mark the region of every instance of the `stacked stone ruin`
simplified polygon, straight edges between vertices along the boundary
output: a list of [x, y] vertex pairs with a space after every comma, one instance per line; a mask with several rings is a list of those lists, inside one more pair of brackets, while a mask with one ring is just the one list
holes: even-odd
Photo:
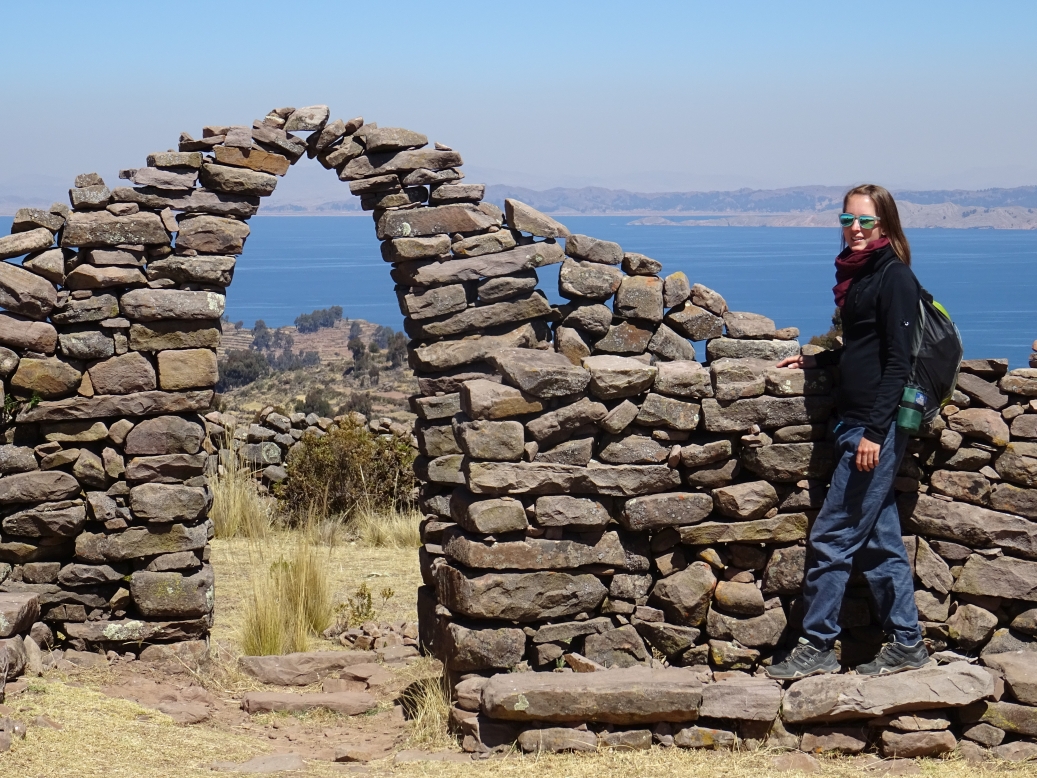
[[[325, 106], [277, 109], [250, 127], [211, 127], [121, 175], [134, 185], [109, 190], [96, 174], [77, 177], [68, 207], [19, 211], [10, 237], [1, 238], [0, 267], [0, 368], [9, 417], [0, 454], [0, 604], [11, 617], [0, 624], [8, 657], [17, 655], [27, 630], [51, 630], [74, 647], [126, 651], [205, 638], [211, 624], [215, 592], [208, 554], [210, 493], [203, 475], [219, 464], [211, 434], [223, 421], [211, 412], [224, 295], [260, 201], [303, 154], [334, 170], [372, 214], [403, 314], [420, 393], [415, 399], [423, 523], [418, 608], [422, 646], [444, 661], [453, 696], [452, 720], [472, 751], [518, 742], [525, 749], [664, 746], [715, 747], [760, 744], [852, 752], [876, 745], [888, 754], [922, 755], [981, 745], [1021, 752], [1037, 734], [1037, 678], [1030, 669], [1037, 626], [1037, 350], [1028, 369], [1008, 370], [1004, 359], [965, 362], [958, 392], [931, 432], [913, 441], [897, 482], [919, 609], [935, 665], [901, 677], [869, 679], [850, 674], [806, 679], [782, 688], [759, 673], [797, 638], [806, 535], [830, 474], [834, 372], [776, 370], [776, 360], [810, 350], [765, 316], [729, 310], [723, 296], [614, 243], [578, 234], [520, 202], [485, 203], [483, 186], [462, 183], [460, 154], [411, 131], [331, 118]], [[853, 578], [843, 612], [842, 662], [849, 667], [870, 657], [883, 639], [861, 577]], [[311, 421], [265, 415], [242, 441], [280, 461]], [[559, 264], [559, 307], [538, 290], [538, 267]], [[284, 441], [262, 440], [272, 423]]]

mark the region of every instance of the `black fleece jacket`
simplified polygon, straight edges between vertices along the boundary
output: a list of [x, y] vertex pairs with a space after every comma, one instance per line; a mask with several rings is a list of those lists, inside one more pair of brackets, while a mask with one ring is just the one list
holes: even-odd
[[864, 437], [875, 443], [883, 443], [893, 421], [911, 369], [911, 351], [915, 325], [918, 318], [921, 289], [911, 269], [900, 261], [891, 247], [885, 247], [863, 267], [849, 288], [841, 314], [844, 346], [838, 349], [817, 354], [817, 363], [820, 368], [839, 364], [841, 375], [837, 406], [841, 420], [866, 427]]

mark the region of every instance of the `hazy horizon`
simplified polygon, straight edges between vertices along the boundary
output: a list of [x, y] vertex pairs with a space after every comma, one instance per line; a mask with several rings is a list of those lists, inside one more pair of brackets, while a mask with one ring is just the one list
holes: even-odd
[[[877, 181], [892, 189], [974, 189], [1037, 184], [1032, 128], [1036, 125], [1037, 5], [1027, 3], [910, 5], [882, 1], [844, 10], [823, 2], [714, 4], [659, 2], [633, 9], [619, 2], [525, 3], [520, 9], [456, 2], [429, 4], [400, 0], [389, 15], [379, 4], [311, 3], [291, 9], [265, 2], [208, 4], [188, 1], [177, 3], [51, 3], [44, 20], [30, 3], [4, 9], [9, 35], [0, 54], [6, 84], [0, 108], [0, 182], [27, 176], [55, 176], [68, 183], [76, 173], [97, 170], [109, 180], [119, 168], [141, 166], [147, 153], [173, 146], [182, 130], [198, 135], [203, 124], [246, 124], [276, 106], [328, 103], [335, 115], [412, 128], [462, 151], [469, 180], [534, 188], [598, 186], [644, 192], [764, 189]], [[285, 181], [288, 196], [309, 177], [297, 171]]]

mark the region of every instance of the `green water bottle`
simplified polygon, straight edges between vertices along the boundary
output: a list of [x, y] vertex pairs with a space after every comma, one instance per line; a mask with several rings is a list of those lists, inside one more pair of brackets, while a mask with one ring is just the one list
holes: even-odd
[[918, 433], [922, 422], [927, 402], [927, 395], [918, 387], [909, 385], [904, 388], [898, 410], [896, 423], [898, 428], [911, 434]]

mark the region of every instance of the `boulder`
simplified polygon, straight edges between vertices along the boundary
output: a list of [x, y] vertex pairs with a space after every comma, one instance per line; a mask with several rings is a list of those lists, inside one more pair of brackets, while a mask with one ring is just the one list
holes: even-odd
[[717, 585], [714, 596], [714, 606], [720, 609], [723, 613], [743, 616], [761, 616], [765, 610], [764, 598], [760, 590], [754, 583], [730, 581], [720, 581]]
[[146, 416], [167, 413], [179, 413], [191, 411], [208, 411], [212, 401], [213, 392], [209, 390], [172, 393], [157, 391], [147, 391], [124, 395], [95, 396], [90, 398], [77, 397], [39, 403], [35, 408], [27, 408], [20, 411], [16, 421], [20, 423], [67, 421], [98, 418]]
[[627, 501], [619, 518], [621, 525], [630, 531], [657, 530], [667, 527], [679, 526], [697, 523], [708, 516], [712, 512], [713, 503], [709, 495], [689, 492], [675, 492], [633, 498]]
[[450, 623], [444, 631], [443, 656], [447, 656], [449, 669], [456, 672], [470, 672], [496, 669], [503, 670], [510, 669], [522, 661], [526, 647], [526, 637], [523, 631], [517, 628], [494, 628], [471, 629], [456, 623]]
[[722, 337], [715, 337], [707, 342], [707, 357], [711, 361], [726, 357], [740, 359], [758, 359], [776, 362], [791, 356], [797, 356], [800, 351], [799, 343], [795, 341], [777, 340], [747, 340]]
[[101, 362], [96, 363], [87, 371], [96, 395], [124, 395], [155, 390], [157, 386], [155, 371], [149, 360], [139, 352], [127, 352], [126, 354], [115, 356]]
[[[616, 532], [606, 532], [595, 542], [583, 542], [575, 540], [553, 540], [538, 538], [528, 538], [524, 540], [488, 542], [477, 537], [468, 535], [456, 528], [449, 528], [443, 532], [443, 548], [445, 555], [470, 569], [511, 570], [564, 570], [599, 564], [623, 568], [636, 563], [634, 559], [628, 560], [626, 551]], [[647, 570], [647, 560], [642, 558], [642, 567]]]
[[526, 753], [558, 753], [572, 751], [593, 752], [598, 750], [598, 736], [594, 732], [564, 727], [546, 727], [544, 728], [526, 730], [519, 735], [517, 742], [520, 749]]
[[77, 497], [80, 492], [80, 485], [72, 475], [61, 471], [52, 470], [17, 473], [0, 477], [0, 504], [7, 505], [18, 503], [57, 501]]
[[[396, 211], [388, 210], [376, 221], [376, 233], [379, 240], [404, 237], [424, 237], [442, 234], [467, 233], [476, 233], [502, 224], [502, 217], [499, 210], [466, 204], [453, 204]], [[419, 167], [426, 167], [432, 160], [418, 159], [415, 155], [439, 153], [440, 152], [401, 152], [391, 157], [396, 163], [388, 162], [381, 167], [368, 168], [374, 175], [379, 168], [389, 172], [398, 164], [412, 164], [423, 162]], [[364, 167], [368, 160], [363, 156], [349, 163], [343, 174], [351, 167], [358, 170]], [[561, 254], [561, 247], [551, 242], [552, 249]], [[456, 162], [461, 158], [453, 152], [448, 152]], [[510, 273], [504, 272], [499, 275], [506, 275]]]
[[225, 295], [208, 291], [194, 291], [171, 289], [134, 289], [124, 294], [120, 301], [123, 315], [136, 322], [153, 322], [166, 319], [183, 320], [217, 320], [223, 315], [225, 304]]
[[[199, 181], [207, 189], [218, 192], [224, 192], [241, 196], [253, 196], [262, 197], [272, 194], [277, 184], [276, 176], [266, 173], [229, 165], [204, 163], [199, 172]], [[216, 251], [226, 251], [226, 249], [218, 249]], [[200, 217], [204, 218], [219, 218], [217, 217]], [[236, 253], [240, 253], [240, 247]]]
[[467, 455], [477, 459], [497, 461], [517, 461], [522, 458], [524, 450], [524, 427], [519, 421], [497, 421], [477, 420], [466, 422], [454, 422], [454, 432], [462, 450]]
[[612, 518], [605, 502], [608, 498], [579, 498], [565, 495], [538, 497], [535, 503], [535, 511], [536, 523], [542, 527], [566, 527], [575, 531], [604, 528]]
[[137, 571], [131, 576], [130, 593], [137, 608], [145, 618], [189, 619], [204, 616], [214, 608], [214, 579], [211, 567], [204, 567], [202, 571], [190, 576], [185, 576], [177, 572], [159, 572]]
[[571, 303], [561, 310], [568, 311], [561, 323], [568, 328], [573, 328], [585, 333], [590, 336], [599, 337], [604, 336], [608, 331], [612, 323], [613, 317], [612, 310], [602, 304], [580, 303]]
[[512, 348], [499, 351], [492, 356], [492, 362], [508, 383], [536, 397], [545, 398], [569, 396], [582, 392], [590, 381], [590, 373], [582, 368], [575, 366], [561, 354], [531, 349]]
[[628, 624], [619, 628], [589, 635], [584, 640], [584, 654], [586, 658], [607, 668], [627, 668], [646, 663], [649, 657], [643, 641], [634, 626]]
[[654, 334], [651, 328], [635, 321], [624, 321], [617, 324], [610, 326], [605, 336], [593, 343], [595, 352], [608, 354], [631, 355], [640, 355], [645, 352]]
[[643, 275], [631, 275], [623, 278], [615, 295], [614, 312], [617, 317], [641, 320], [658, 324], [662, 322], [664, 310], [663, 301], [663, 280], [655, 276]]
[[713, 391], [709, 371], [697, 362], [686, 360], [669, 361], [656, 364], [657, 373], [653, 389], [661, 394], [690, 399], [699, 399], [713, 396]]
[[585, 494], [629, 497], [671, 490], [680, 486], [680, 474], [665, 465], [626, 465], [585, 467], [544, 463], [501, 463], [472, 461], [466, 464], [468, 488], [474, 493], [487, 495], [518, 494], [542, 495], [547, 494]]
[[983, 656], [983, 663], [988, 666], [1000, 671], [1003, 676], [1008, 692], [1019, 702], [1026, 705], [1037, 705], [1037, 667], [1034, 662], [1034, 653], [1027, 651], [1013, 651]]
[[662, 463], [667, 460], [669, 448], [653, 438], [642, 434], [631, 433], [604, 437], [598, 455], [599, 460], [609, 464], [626, 465]]
[[528, 233], [536, 237], [551, 238], [567, 238], [571, 236], [570, 232], [565, 226], [528, 205], [517, 200], [506, 198], [504, 202], [507, 225], [513, 229]]
[[33, 352], [39, 354], [53, 354], [57, 344], [57, 333], [54, 327], [46, 322], [33, 321], [24, 317], [0, 311], [0, 346], [4, 346], [19, 352]]
[[702, 700], [699, 710], [699, 715], [704, 718], [717, 719], [734, 719], [742, 721], [772, 722], [777, 717], [782, 697], [782, 687], [776, 682], [766, 678], [734, 677], [703, 685]]
[[216, 351], [205, 348], [161, 351], [157, 354], [158, 384], [162, 390], [174, 391], [215, 386], [219, 377]]
[[567, 237], [565, 244], [565, 254], [575, 259], [607, 265], [619, 265], [623, 258], [623, 252], [621, 247], [618, 243], [602, 240], [579, 234], [574, 234]]
[[704, 562], [694, 562], [687, 568], [656, 582], [648, 602], [666, 612], [669, 622], [687, 626], [698, 626], [704, 621], [717, 580], [708, 564]]
[[762, 593], [766, 595], [797, 595], [801, 593], [805, 574], [806, 556], [806, 546], [790, 546], [774, 549], [764, 571], [762, 579]]
[[555, 572], [467, 574], [449, 565], [441, 565], [436, 569], [435, 580], [438, 601], [455, 614], [484, 619], [505, 619], [524, 622], [560, 617], [596, 609], [606, 597], [607, 590], [594, 575]]
[[994, 678], [984, 669], [961, 661], [943, 666], [929, 667], [895, 676], [828, 675], [811, 677], [794, 682], [786, 691], [782, 708], [782, 720], [787, 723], [827, 722], [878, 717], [910, 711], [943, 708], [962, 707], [994, 694]]
[[[52, 231], [44, 227], [37, 228], [0, 237], [0, 260], [6, 260], [34, 252], [45, 250], [51, 247], [54, 242], [54, 235]], [[13, 264], [8, 266], [14, 268]]]
[[711, 638], [723, 641], [733, 641], [748, 648], [772, 648], [778, 645], [784, 638], [787, 625], [787, 619], [781, 606], [764, 611], [762, 615], [745, 618], [741, 618], [725, 615], [714, 608], [710, 609], [706, 622], [706, 631]]
[[170, 238], [159, 215], [154, 213], [142, 212], [124, 216], [116, 216], [106, 211], [89, 213], [73, 212], [69, 216], [62, 234], [60, 246], [64, 248], [117, 246], [123, 244], [163, 245], [169, 243]]
[[947, 621], [947, 634], [959, 647], [965, 650], [972, 650], [984, 644], [992, 635], [998, 623], [997, 617], [988, 611], [975, 605], [969, 604], [959, 604], [955, 612]]
[[76, 391], [82, 379], [82, 373], [70, 364], [56, 357], [36, 358], [25, 357], [20, 360], [17, 369], [10, 380], [10, 386], [19, 391], [25, 396], [37, 395], [41, 398], [50, 399], [62, 397]]
[[695, 348], [687, 339], [680, 335], [664, 324], [659, 324], [647, 347], [649, 351], [664, 360], [694, 360], [696, 355]]
[[707, 310], [686, 301], [669, 310], [663, 321], [677, 333], [693, 341], [709, 340], [720, 337], [723, 331], [723, 319]]
[[126, 436], [123, 445], [124, 453], [131, 456], [177, 454], [196, 454], [200, 450], [205, 434], [204, 428], [198, 421], [178, 416], [165, 415], [143, 420], [135, 425]]
[[28, 633], [31, 626], [40, 618], [40, 599], [38, 593], [28, 592], [0, 592], [0, 638], [9, 638], [13, 636]]
[[562, 263], [559, 275], [559, 294], [566, 299], [584, 299], [603, 301], [613, 296], [619, 288], [625, 276], [619, 268], [604, 266], [598, 263], [577, 261], [567, 258]]
[[148, 324], [132, 323], [129, 332], [129, 343], [132, 350], [147, 352], [159, 352], [167, 349], [216, 348], [220, 345], [220, 330], [210, 321], [201, 321], [174, 320], [149, 322]]
[[802, 513], [780, 514], [772, 518], [730, 523], [718, 522], [705, 522], [680, 529], [681, 542], [688, 545], [712, 545], [718, 543], [789, 543], [805, 539], [808, 525], [808, 517]]
[[7, 262], [0, 261], [0, 306], [16, 314], [20, 314], [33, 319], [44, 319], [55, 306], [57, 301], [57, 291], [51, 282], [35, 273]]
[[191, 522], [203, 516], [208, 505], [208, 496], [205, 489], [175, 484], [153, 483], [145, 483], [131, 488], [129, 492], [129, 506], [135, 518], [143, 521], [160, 523]]
[[1030, 521], [1019, 517], [960, 502], [948, 502], [924, 495], [903, 495], [898, 502], [905, 530], [930, 538], [941, 538], [961, 543], [972, 548], [1001, 547], [1026, 558], [1037, 559], [1037, 525]]
[[525, 427], [536, 442], [545, 446], [565, 439], [574, 431], [586, 425], [596, 423], [605, 418], [607, 411], [605, 406], [585, 397], [574, 403], [563, 406], [529, 421]]
[[958, 741], [950, 731], [900, 732], [892, 730], [884, 730], [881, 739], [882, 755], [888, 758], [934, 757], [955, 750]]
[[[377, 707], [378, 703], [375, 697], [365, 692], [311, 693], [264, 692], [249, 692], [242, 698], [241, 707], [248, 714], [269, 713], [304, 713], [320, 709], [351, 716], [365, 713]], [[291, 764], [291, 768], [296, 769], [303, 761], [297, 758]], [[279, 763], [274, 769], [281, 770], [285, 765]]]
[[493, 420], [541, 412], [544, 406], [538, 399], [510, 386], [484, 379], [466, 380], [462, 385], [460, 395], [461, 409], [471, 418]]
[[[997, 472], [1003, 479], [1027, 488], [1037, 488], [1037, 442], [1012, 442], [1007, 445], [1005, 449], [997, 459], [994, 466]], [[0, 331], [2, 331], [2, 322], [0, 322]]]
[[823, 479], [830, 475], [835, 465], [834, 454], [831, 445], [826, 442], [775, 444], [766, 446], [742, 448], [741, 462], [748, 470], [770, 481], [790, 483], [805, 479]]
[[823, 753], [832, 752], [844, 754], [859, 754], [868, 747], [868, 740], [866, 731], [861, 727], [819, 727], [805, 732], [800, 744], [800, 749], [805, 752], [812, 753]]
[[[702, 404], [705, 430], [709, 432], [726, 433], [746, 433], [754, 424], [763, 429], [774, 429], [787, 426], [817, 423], [826, 421], [833, 407], [833, 401], [827, 397], [777, 397], [763, 396], [737, 400], [723, 407], [714, 399], [703, 399]], [[759, 341], [740, 341], [750, 343]]]
[[734, 749], [737, 744], [737, 736], [730, 731], [694, 725], [679, 729], [673, 736], [673, 744], [682, 748], [698, 748], [718, 750], [723, 749]]
[[986, 443], [999, 447], [1006, 446], [1009, 441], [1009, 427], [997, 411], [983, 408], [967, 408], [956, 413], [948, 419], [947, 423], [951, 430], [968, 437], [976, 438]]
[[283, 686], [308, 686], [333, 676], [340, 671], [361, 664], [373, 662], [375, 658], [374, 652], [370, 651], [352, 650], [354, 651], [323, 651], [292, 653], [278, 656], [242, 656], [238, 658], [238, 667], [261, 683]]
[[773, 486], [767, 481], [754, 481], [714, 489], [712, 494], [717, 510], [724, 515], [735, 519], [750, 520], [762, 518], [768, 511], [778, 503], [778, 496]]
[[630, 668], [596, 673], [513, 673], [496, 675], [487, 682], [482, 691], [482, 712], [491, 718], [521, 721], [541, 721], [555, 723], [599, 722], [620, 725], [631, 725], [696, 720], [702, 695], [702, 686], [695, 672], [674, 668], [662, 670], [643, 668]]
[[991, 559], [975, 554], [969, 557], [952, 588], [954, 592], [967, 594], [1025, 600], [1030, 601], [1037, 601], [1037, 563], [1004, 556]]
[[512, 324], [550, 315], [552, 309], [546, 298], [540, 293], [535, 291], [530, 294], [516, 299], [468, 308], [447, 317], [427, 320], [405, 320], [404, 329], [410, 337], [417, 339], [443, 337], [473, 332], [477, 332], [502, 325]]
[[664, 427], [677, 430], [688, 431], [694, 430], [699, 426], [700, 412], [700, 404], [687, 402], [659, 394], [649, 393], [645, 399], [636, 418], [639, 423], [651, 427]]
[[526, 514], [521, 502], [511, 497], [485, 500], [479, 500], [465, 489], [455, 489], [450, 498], [450, 515], [462, 527], [471, 532], [493, 534], [508, 532], [523, 531], [528, 527]]
[[[443, 261], [417, 260], [396, 264], [390, 274], [394, 281], [404, 286], [417, 287], [431, 287], [464, 282], [476, 282], [482, 279], [508, 277], [562, 261], [563, 255], [560, 246], [550, 241], [518, 246], [498, 253], [463, 257], [459, 259], [447, 259]], [[407, 211], [410, 215], [419, 216], [425, 211], [440, 210], [434, 207]]]
[[592, 394], [601, 399], [608, 400], [636, 396], [651, 387], [658, 369], [637, 359], [610, 355], [598, 355], [583, 358], [582, 365], [590, 374], [589, 389]]

